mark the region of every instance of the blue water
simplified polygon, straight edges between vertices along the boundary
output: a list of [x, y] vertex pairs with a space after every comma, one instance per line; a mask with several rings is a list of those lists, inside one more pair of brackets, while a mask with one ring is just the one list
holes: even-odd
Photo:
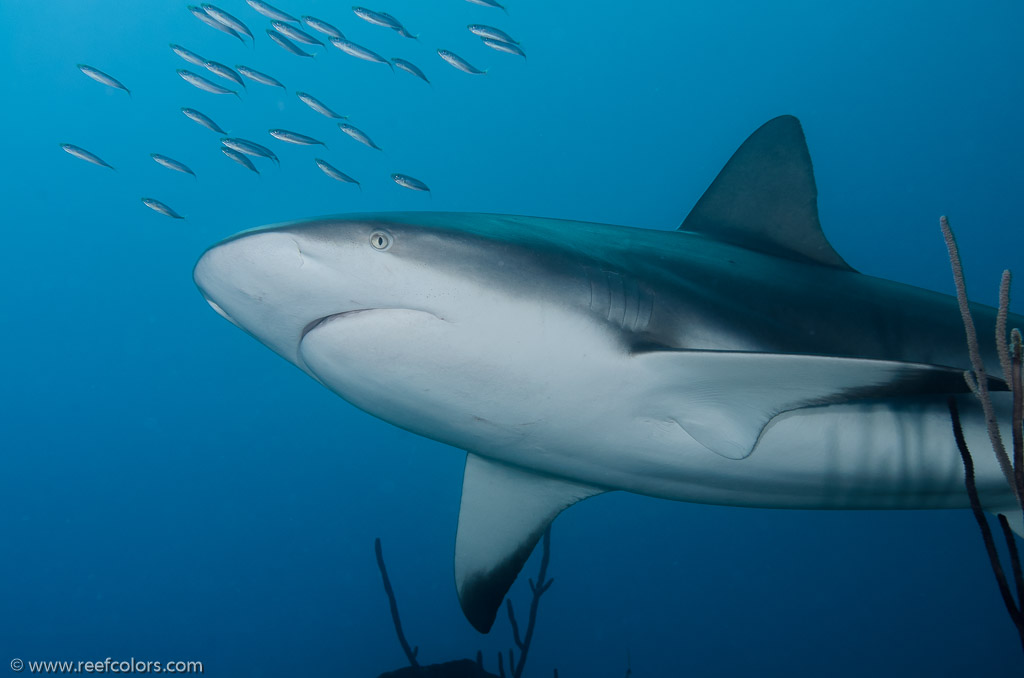
[[[786, 2], [650, 3], [508, 0], [509, 14], [456, 0], [388, 0], [372, 7], [400, 17], [419, 42], [362, 22], [342, 2], [279, 0], [282, 10], [326, 18], [359, 44], [421, 65], [434, 86], [332, 50], [311, 60], [291, 56], [266, 39], [267, 21], [239, 0], [220, 3], [256, 32], [256, 50], [203, 25], [179, 2], [12, 1], [0, 3], [0, 56], [5, 63], [0, 268], [0, 394], [0, 670], [9, 659], [201, 660], [210, 676], [371, 676], [403, 665], [373, 558], [373, 538], [381, 536], [409, 636], [426, 663], [471, 656], [482, 649], [493, 672], [495, 654], [513, 643], [503, 614], [488, 637], [475, 633], [457, 608], [451, 565], [464, 455], [358, 412], [212, 312], [191, 283], [191, 267], [205, 246], [246, 227], [322, 214], [382, 210], [459, 210], [540, 215], [675, 229], [735, 148], [762, 122], [786, 112], [800, 117], [814, 158], [823, 227], [838, 253], [862, 272], [947, 292], [952, 289], [937, 217], [949, 213], [961, 241], [973, 297], [991, 302], [1003, 267], [1024, 271], [1020, 200], [1023, 183], [1021, 2]], [[587, 501], [560, 516], [553, 529], [552, 588], [543, 600], [528, 676], [624, 676], [629, 654], [634, 676], [829, 675], [1020, 675], [1021, 648], [998, 595], [973, 519], [967, 511], [826, 513], [747, 510], [682, 504], [614, 493]], [[267, 71], [290, 87], [287, 93], [252, 82], [240, 100], [198, 91], [174, 73], [190, 66], [171, 53], [167, 42], [178, 42], [208, 58]], [[260, 177], [222, 157], [215, 135], [182, 116], [180, 106], [199, 108], [235, 135], [259, 140], [279, 153], [281, 168], [259, 161]], [[295, 98], [294, 89], [312, 92], [370, 134], [385, 152], [359, 146]], [[496, 24], [520, 40], [530, 60], [490, 51], [464, 29], [467, 23]], [[287, 146], [265, 135], [269, 127], [293, 129], [328, 141], [329, 150]], [[90, 81], [74, 67], [80, 61], [107, 71], [132, 88], [133, 97]], [[449, 47], [490, 73], [469, 77], [439, 60], [435, 48]], [[327, 179], [311, 161], [320, 155], [361, 181], [363, 190]], [[115, 173], [64, 154], [61, 141], [89, 148], [119, 169]], [[155, 165], [148, 153], [165, 153], [192, 166], [199, 180]], [[142, 206], [140, 196], [159, 198], [189, 218], [175, 222]], [[412, 174], [433, 188], [430, 196], [393, 185], [389, 172]], [[524, 576], [511, 593], [523, 615], [529, 598]]]

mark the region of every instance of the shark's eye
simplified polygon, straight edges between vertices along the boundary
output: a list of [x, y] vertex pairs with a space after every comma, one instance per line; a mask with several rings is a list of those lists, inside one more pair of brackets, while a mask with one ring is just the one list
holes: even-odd
[[376, 231], [370, 237], [370, 243], [373, 248], [381, 251], [386, 250], [390, 247], [391, 239], [387, 233]]

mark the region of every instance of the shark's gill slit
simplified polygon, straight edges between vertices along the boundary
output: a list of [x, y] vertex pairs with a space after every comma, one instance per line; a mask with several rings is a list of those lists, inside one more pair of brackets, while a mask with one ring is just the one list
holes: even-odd
[[613, 272], [606, 272], [607, 282], [609, 293], [609, 305], [607, 319], [621, 327], [623, 326], [625, 314], [625, 292], [622, 277]]
[[636, 327], [637, 319], [639, 315], [639, 287], [635, 279], [631, 277], [625, 280], [626, 294], [624, 317], [622, 327], [627, 330], [635, 331]]
[[652, 319], [654, 304], [654, 297], [652, 292], [648, 292], [640, 290], [637, 308], [637, 318], [633, 329], [636, 333], [646, 331]]
[[590, 310], [596, 314], [608, 319], [611, 307], [611, 291], [608, 282], [608, 272], [601, 270], [591, 270], [589, 277], [591, 292]]

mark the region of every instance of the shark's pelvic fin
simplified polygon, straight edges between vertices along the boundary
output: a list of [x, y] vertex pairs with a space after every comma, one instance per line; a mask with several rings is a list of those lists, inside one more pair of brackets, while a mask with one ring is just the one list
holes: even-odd
[[460, 603], [466, 617], [478, 631], [485, 633], [490, 630], [505, 595], [546, 528], [562, 510], [585, 498], [600, 494], [603, 490], [518, 469], [468, 453], [466, 462], [455, 553], [455, 578]]
[[772, 119], [758, 129], [739, 147], [689, 214], [679, 230], [699, 233], [738, 246], [800, 261], [807, 261], [846, 270], [853, 270], [834, 250], [822, 232], [818, 215], [816, 186], [810, 157], [801, 125], [795, 117], [786, 115]]
[[[679, 350], [637, 354], [637, 359], [646, 363], [654, 379], [670, 385], [663, 391], [668, 401], [653, 404], [708, 450], [730, 459], [744, 459], [752, 453], [765, 426], [778, 414], [802, 408], [870, 399], [890, 399], [908, 396], [943, 395], [968, 391], [962, 370], [925, 364], [842, 357], [744, 352]], [[1005, 389], [1005, 383], [990, 379], [991, 388]]]

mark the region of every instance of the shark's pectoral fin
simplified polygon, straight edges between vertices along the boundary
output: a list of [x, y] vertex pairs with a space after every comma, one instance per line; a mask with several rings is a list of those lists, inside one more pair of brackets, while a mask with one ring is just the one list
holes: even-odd
[[[644, 363], [660, 386], [652, 406], [664, 410], [665, 414], [707, 449], [729, 459], [744, 459], [752, 453], [766, 425], [778, 414], [802, 408], [861, 400], [958, 393], [968, 391], [962, 370], [934, 365], [855, 358], [807, 355], [681, 350], [638, 354], [635, 359]], [[1005, 384], [993, 379], [992, 387], [1005, 389]]]
[[466, 462], [455, 553], [455, 579], [460, 603], [466, 617], [478, 631], [485, 633], [489, 631], [505, 595], [546, 528], [561, 511], [582, 499], [601, 493], [600, 489], [530, 472], [489, 460], [469, 453]]
[[1014, 533], [1019, 537], [1024, 538], [1024, 515], [1019, 504], [1015, 503], [1011, 503], [1001, 507], [982, 506], [985, 510], [995, 515], [1001, 514], [1005, 516], [1009, 526]]

